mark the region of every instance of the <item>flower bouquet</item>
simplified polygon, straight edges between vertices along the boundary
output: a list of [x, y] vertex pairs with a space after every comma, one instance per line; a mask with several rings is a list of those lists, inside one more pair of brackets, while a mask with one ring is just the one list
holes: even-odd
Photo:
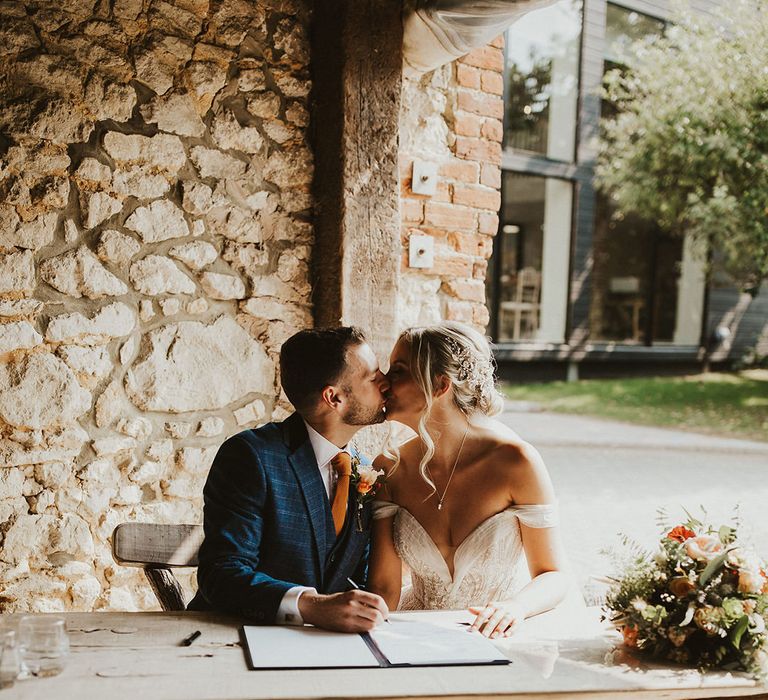
[[625, 538], [624, 543], [630, 549], [623, 574], [613, 579], [604, 604], [605, 616], [622, 632], [625, 645], [653, 657], [705, 669], [714, 668], [745, 671], [764, 680], [768, 675], [768, 636], [765, 629], [768, 616], [768, 580], [765, 563], [752, 551], [740, 544], [735, 527], [725, 526], [715, 529], [688, 515], [687, 521], [672, 528], [665, 526], [657, 553], [648, 552]]

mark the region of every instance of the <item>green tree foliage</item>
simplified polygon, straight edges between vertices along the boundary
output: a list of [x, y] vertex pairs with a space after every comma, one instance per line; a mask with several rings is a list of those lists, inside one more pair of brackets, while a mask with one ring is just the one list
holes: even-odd
[[597, 176], [598, 186], [609, 194], [619, 214], [633, 212], [676, 234], [689, 233], [726, 253], [729, 268], [745, 287], [755, 289], [768, 275], [768, 39], [768, 2], [764, 0], [737, 0], [722, 6], [722, 11], [708, 18], [682, 11], [664, 37], [638, 48], [638, 63], [630, 70], [613, 70], [606, 74], [604, 97], [618, 108], [603, 124]]

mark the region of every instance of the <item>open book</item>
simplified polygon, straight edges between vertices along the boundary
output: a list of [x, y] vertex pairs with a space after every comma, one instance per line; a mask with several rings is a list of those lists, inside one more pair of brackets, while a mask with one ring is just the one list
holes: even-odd
[[358, 635], [330, 632], [311, 627], [270, 626], [243, 626], [249, 664], [251, 670], [427, 666], [506, 664], [510, 661], [494, 644], [480, 634], [470, 632], [468, 626], [455, 623], [430, 622], [417, 615], [390, 615], [390, 624], [379, 625], [373, 632]]

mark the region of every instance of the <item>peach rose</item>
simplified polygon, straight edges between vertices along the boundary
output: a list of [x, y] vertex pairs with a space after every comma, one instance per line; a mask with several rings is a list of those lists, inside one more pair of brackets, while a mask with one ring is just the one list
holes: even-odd
[[368, 493], [372, 488], [372, 484], [360, 480], [357, 485], [357, 489], [358, 493], [364, 495]]
[[358, 475], [359, 479], [357, 483], [357, 492], [362, 495], [368, 494], [376, 483], [377, 479], [385, 473], [381, 470], [377, 470], [368, 465], [360, 465], [358, 468]]
[[765, 581], [760, 571], [749, 569], [739, 569], [738, 588], [739, 593], [759, 593], [762, 591]]
[[685, 545], [687, 554], [693, 559], [707, 562], [718, 556], [722, 552], [723, 546], [718, 537], [710, 535], [701, 535], [686, 540]]

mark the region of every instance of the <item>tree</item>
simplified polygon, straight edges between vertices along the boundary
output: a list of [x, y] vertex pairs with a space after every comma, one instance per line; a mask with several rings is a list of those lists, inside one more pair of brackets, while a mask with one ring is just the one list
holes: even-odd
[[745, 287], [756, 291], [768, 274], [768, 40], [768, 2], [764, 0], [736, 0], [709, 17], [680, 14], [664, 37], [638, 47], [638, 64], [629, 70], [613, 70], [606, 74], [604, 97], [612, 101], [618, 110], [603, 122], [596, 184], [610, 196], [619, 214], [633, 212], [656, 223], [664, 230], [682, 235], [688, 233], [725, 253], [730, 271]]

